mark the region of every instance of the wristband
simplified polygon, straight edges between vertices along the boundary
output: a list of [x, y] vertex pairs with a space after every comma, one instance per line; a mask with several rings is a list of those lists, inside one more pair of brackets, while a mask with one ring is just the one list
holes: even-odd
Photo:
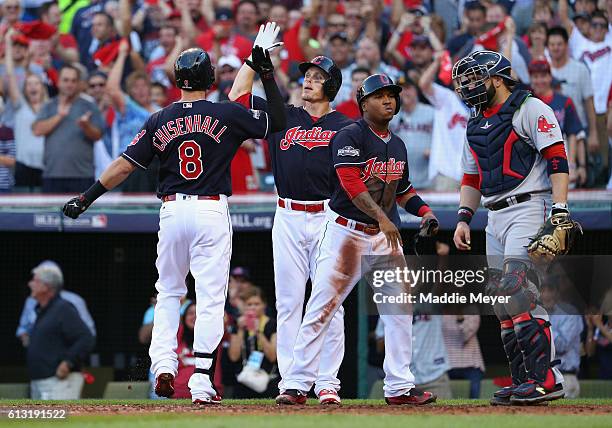
[[559, 156], [555, 156], [547, 160], [547, 172], [549, 176], [556, 173], [569, 173], [569, 165], [567, 159]]
[[416, 194], [410, 198], [407, 202], [404, 208], [407, 212], [415, 216], [421, 217], [424, 213], [424, 212], [420, 210], [424, 207], [430, 208], [421, 198]]
[[466, 222], [464, 223], [470, 224], [474, 214], [474, 212], [471, 208], [464, 206], [463, 206], [459, 208], [457, 215], [457, 223], [462, 222]]
[[89, 205], [94, 202], [94, 201], [108, 191], [101, 183], [98, 179], [92, 186], [83, 193], [83, 195]]
[[569, 210], [567, 204], [568, 203], [564, 203], [556, 202], [558, 203], [553, 203], [551, 210], [551, 215], [559, 214], [562, 213], [569, 214]]

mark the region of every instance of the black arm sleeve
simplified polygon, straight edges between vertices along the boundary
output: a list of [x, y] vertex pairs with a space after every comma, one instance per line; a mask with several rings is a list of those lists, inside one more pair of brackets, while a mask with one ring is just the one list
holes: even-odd
[[261, 78], [261, 79], [266, 96], [268, 105], [268, 110], [270, 121], [270, 132], [277, 132], [286, 129], [286, 114], [284, 102], [279, 89], [272, 74], [270, 77], [266, 76]]

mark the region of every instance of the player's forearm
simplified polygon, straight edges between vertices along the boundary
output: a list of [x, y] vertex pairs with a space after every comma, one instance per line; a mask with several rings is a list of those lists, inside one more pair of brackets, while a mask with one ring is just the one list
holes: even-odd
[[250, 67], [246, 64], [243, 64], [239, 70], [238, 74], [237, 74], [231, 89], [227, 97], [232, 101], [234, 101], [242, 96], [246, 94], [251, 93], [255, 76], [255, 71]]
[[565, 173], [550, 174], [550, 178], [552, 185], [552, 197], [553, 203], [567, 203], [568, 196], [569, 174]]
[[119, 157], [113, 161], [101, 175], [99, 181], [106, 190], [111, 190], [123, 182], [136, 168], [135, 166], [123, 157]]
[[352, 203], [360, 210], [367, 215], [375, 220], [380, 223], [382, 220], [388, 218], [384, 212], [381, 208], [372, 198], [368, 191], [359, 194], [352, 199]]
[[466, 185], [462, 185], [460, 191], [460, 206], [469, 208], [475, 212], [478, 208], [480, 204], [481, 196], [481, 192], [473, 187]]

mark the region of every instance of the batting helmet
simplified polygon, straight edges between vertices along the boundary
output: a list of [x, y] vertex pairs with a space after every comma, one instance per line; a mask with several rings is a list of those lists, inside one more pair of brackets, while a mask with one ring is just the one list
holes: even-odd
[[399, 95], [402, 90], [401, 86], [395, 84], [391, 78], [385, 74], [375, 74], [365, 79], [356, 94], [356, 100], [362, 114], [363, 112], [361, 104], [364, 99], [376, 92], [386, 88], [391, 89], [394, 93], [396, 101], [395, 115], [400, 111], [400, 97]]
[[176, 86], [181, 89], [189, 91], [201, 91], [209, 89], [212, 85], [215, 79], [214, 74], [214, 68], [212, 65], [210, 57], [207, 52], [199, 48], [191, 48], [182, 52], [178, 57], [175, 63], [174, 70]]
[[323, 84], [323, 92], [330, 102], [333, 101], [339, 90], [342, 84], [342, 75], [341, 71], [331, 59], [325, 56], [317, 56], [309, 62], [304, 62], [299, 65], [300, 71], [304, 76], [309, 67], [315, 66], [326, 73], [328, 77]]

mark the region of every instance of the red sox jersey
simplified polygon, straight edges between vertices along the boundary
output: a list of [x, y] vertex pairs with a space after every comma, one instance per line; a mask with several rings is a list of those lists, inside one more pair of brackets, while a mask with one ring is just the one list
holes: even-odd
[[237, 103], [228, 102], [214, 103], [204, 100], [186, 102], [178, 101], [150, 116], [139, 133], [135, 137], [122, 155], [126, 159], [139, 168], [146, 169], [155, 155], [159, 157], [160, 163], [158, 196], [180, 193], [195, 195], [232, 195], [230, 168], [231, 160], [243, 141], [249, 138], [265, 138], [268, 133], [269, 122], [267, 113], [259, 110], [249, 110]]
[[[268, 139], [274, 177], [278, 193], [281, 198], [288, 198], [305, 201], [318, 201], [330, 198], [331, 190], [329, 181], [332, 169], [330, 162], [329, 145], [331, 140], [338, 131], [354, 121], [334, 110], [315, 121], [304, 108], [286, 105], [287, 129], [283, 131], [271, 134]], [[267, 102], [263, 99], [250, 94], [236, 100], [247, 107], [267, 111]]]
[[[390, 132], [389, 138], [384, 139], [373, 132], [365, 121], [361, 119], [339, 131], [332, 140], [331, 152], [334, 169], [345, 166], [359, 167], [361, 171], [361, 178], [373, 199], [383, 209], [391, 221], [399, 227], [400, 221], [395, 197], [406, 193], [411, 190], [412, 186], [408, 178], [409, 174], [407, 152], [404, 142], [394, 134]], [[368, 224], [378, 224], [375, 220], [356, 207], [342, 187], [335, 172], [332, 177], [332, 184], [333, 192], [329, 205], [333, 211], [349, 219]]]
[[[515, 133], [524, 141], [537, 151], [534, 164], [528, 174], [516, 188], [483, 198], [483, 206], [520, 194], [551, 190], [551, 183], [547, 173], [547, 162], [541, 154], [542, 150], [556, 143], [563, 142], [562, 130], [552, 109], [538, 98], [528, 97], [514, 114], [512, 118], [512, 125]], [[480, 174], [480, 167], [471, 151], [466, 135], [461, 163], [464, 172], [468, 174]], [[505, 159], [507, 163], [512, 164], [512, 159]]]

